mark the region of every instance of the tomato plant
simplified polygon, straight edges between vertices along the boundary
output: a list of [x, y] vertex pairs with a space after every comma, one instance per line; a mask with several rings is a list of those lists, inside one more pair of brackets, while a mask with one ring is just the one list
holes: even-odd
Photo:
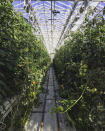
[[[9, 114], [11, 116], [8, 118], [8, 121], [6, 120], [8, 126], [7, 127], [9, 126], [15, 130], [15, 128], [23, 127], [30, 113], [34, 102], [37, 98], [39, 91], [41, 87], [41, 84], [48, 68], [50, 63], [50, 58], [48, 53], [42, 41], [35, 36], [34, 31], [34, 30], [29, 22], [23, 17], [21, 13], [15, 12], [11, 4], [12, 3], [7, 0], [1, 0], [0, 5], [0, 57], [0, 104], [2, 105], [4, 101], [16, 96], [18, 96], [22, 98], [18, 105], [18, 109], [17, 111], [15, 106], [14, 111], [13, 109], [14, 114], [13, 116]], [[16, 109], [17, 113], [14, 113]], [[18, 123], [17, 121], [18, 118]]]
[[[105, 74], [105, 22], [102, 16], [100, 16], [100, 21], [96, 21], [96, 18], [90, 21], [86, 21], [87, 24], [75, 33], [73, 32], [70, 33], [71, 37], [65, 43], [56, 53], [54, 61], [54, 65], [56, 72], [56, 74], [60, 84], [61, 84], [60, 95], [63, 99], [60, 103], [62, 107], [63, 108], [61, 112], [65, 112], [70, 122], [76, 126], [77, 130], [83, 131], [85, 130], [89, 131], [90, 130], [94, 131], [95, 130], [100, 130], [105, 127]], [[83, 30], [82, 32], [80, 31]], [[63, 84], [63, 89], [62, 87]]]

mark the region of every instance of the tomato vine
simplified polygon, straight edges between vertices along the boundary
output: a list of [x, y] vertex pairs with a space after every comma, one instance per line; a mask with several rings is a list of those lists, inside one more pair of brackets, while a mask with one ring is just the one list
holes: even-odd
[[[24, 125], [28, 118], [35, 100], [38, 99], [38, 95], [40, 91], [41, 87], [41, 84], [45, 75], [50, 63], [50, 58], [48, 53], [43, 43], [40, 39], [35, 36], [34, 31], [34, 30], [28, 20], [23, 17], [21, 13], [17, 12], [15, 12], [13, 8], [11, 2], [13, 1], [9, 2], [8, 0], [1, 0], [0, 5], [0, 57], [0, 105], [2, 105], [4, 101], [14, 97], [17, 96], [22, 98], [19, 102], [19, 104], [13, 109], [14, 115], [9, 114], [10, 118], [9, 116], [6, 120], [7, 128], [15, 129], [14, 130], [24, 126]], [[19, 112], [15, 113], [15, 110]], [[8, 123], [7, 121], [8, 118]], [[18, 123], [17, 121], [18, 118]]]
[[71, 123], [75, 125], [77, 129], [81, 131], [87, 130], [101, 130], [105, 125], [105, 72], [105, 22], [103, 16], [99, 15], [97, 21], [97, 17], [96, 17], [92, 20], [88, 20], [86, 16], [85, 26], [81, 29], [74, 33], [72, 32], [71, 31], [70, 36], [63, 46], [58, 50], [57, 50], [54, 61], [54, 65], [56, 72], [56, 74], [60, 84], [61, 84], [60, 95], [63, 99], [60, 103], [60, 108], [58, 107], [59, 111], [64, 112], [66, 112], [67, 116]]

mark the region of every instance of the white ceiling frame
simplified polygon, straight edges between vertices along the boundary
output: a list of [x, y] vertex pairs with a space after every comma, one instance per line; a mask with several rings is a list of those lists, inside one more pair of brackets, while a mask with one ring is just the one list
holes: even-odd
[[[66, 11], [70, 9], [57, 9], [58, 11], [62, 11], [63, 12], [63, 11]], [[39, 9], [38, 7], [37, 11], [44, 11], [44, 9]], [[45, 9], [45, 11], [48, 11], [48, 9]], [[49, 8], [49, 9], [51, 9]], [[51, 11], [51, 10], [50, 10]]]
[[66, 27], [63, 28], [61, 35], [57, 44], [57, 47], [55, 48], [59, 48], [60, 46], [60, 42], [61, 44], [64, 37], [64, 35], [69, 26], [71, 22], [71, 19], [70, 20], [69, 17], [71, 18], [71, 16], [72, 16], [75, 11], [75, 10], [77, 6], [78, 2], [75, 2], [74, 7], [72, 9], [72, 13], [70, 10], [70, 14], [67, 19], [65, 25], [66, 23]]
[[24, 8], [15, 8], [15, 10], [24, 10]]
[[[41, 2], [39, 1], [35, 3], [31, 3], [31, 5], [36, 6], [37, 6], [38, 2], [39, 3]], [[34, 7], [33, 6], [33, 8], [34, 8]]]
[[22, 2], [20, 3], [13, 7], [16, 7], [20, 5], [24, 4], [24, 2]]
[[[85, 13], [80, 14], [80, 19], [79, 17], [78, 21], [75, 22], [75, 26], [73, 27], [74, 29], [77, 25], [77, 27], [76, 31], [78, 29], [83, 22], [86, 14], [87, 14], [88, 10], [88, 9], [90, 5], [88, 5], [88, 6], [84, 12]], [[99, 2], [97, 2], [95, 6], [92, 6], [92, 10], [93, 9], [97, 6]], [[95, 4], [95, 3], [94, 2], [94, 4]]]
[[73, 8], [69, 5], [64, 4], [66, 3], [62, 3], [62, 1], [57, 1], [58, 3], [68, 7], [72, 9]]
[[49, 14], [49, 12], [44, 12], [46, 13], [40, 12], [37, 13], [44, 14]]
[[[60, 8], [61, 9], [66, 9], [63, 7], [59, 6], [55, 4], [55, 9], [58, 10], [56, 7]], [[47, 4], [48, 2], [47, 0], [45, 4]], [[50, 5], [51, 7], [51, 3], [49, 3], [49, 7]]]
[[[61, 21], [59, 21], [60, 22], [60, 25], [62, 25], [61, 22], [63, 20], [61, 18], [63, 18], [64, 21], [64, 17], [66, 19], [66, 15], [68, 14], [69, 9], [67, 9], [67, 12], [65, 12], [63, 13], [63, 16], [60, 17], [58, 16], [57, 19], [60, 18], [59, 20], [61, 20]], [[59, 26], [55, 27], [55, 30], [54, 30], [53, 34], [56, 33], [56, 30], [60, 30], [59, 32], [60, 35], [62, 28], [59, 27]], [[55, 41], [58, 42], [58, 40], [59, 40], [60, 36], [57, 37], [57, 39]], [[58, 22], [58, 20], [55, 21], [55, 23]], [[50, 34], [50, 35], [52, 35]], [[60, 7], [61, 8], [61, 7]], [[63, 23], [64, 24], [64, 23]]]
[[[60, 17], [59, 18], [55, 18], [54, 21], [58, 21], [62, 20]], [[46, 19], [40, 18], [40, 20], [43, 20], [50, 21], [50, 19]], [[65, 18], [65, 20], [66, 20], [66, 19]]]
[[[43, 7], [43, 5], [39, 5], [41, 6], [36, 7], [38, 8], [34, 7], [34, 11], [36, 11], [36, 13], [38, 9], [40, 11]], [[45, 7], [45, 8], [50, 9], [49, 7]]]
[[59, 17], [62, 18], [67, 17], [67, 13], [64, 14], [60, 16], [56, 16], [59, 18]]
[[[50, 38], [51, 40], [51, 37], [49, 35], [49, 30], [47, 21], [45, 20], [46, 27], [47, 31], [47, 37], [46, 39], [44, 34], [44, 40], [45, 38], [48, 42]], [[43, 13], [44, 17], [46, 12], [45, 7], [45, 3], [43, 2], [44, 14]], [[49, 45], [49, 53], [51, 51], [51, 47], [49, 43], [48, 47]], [[47, 14], [52, 14], [50, 12]], [[48, 15], [47, 17], [49, 17]], [[49, 11], [50, 11], [50, 10], [49, 9]], [[47, 42], [46, 41], [46, 43], [47, 43]]]

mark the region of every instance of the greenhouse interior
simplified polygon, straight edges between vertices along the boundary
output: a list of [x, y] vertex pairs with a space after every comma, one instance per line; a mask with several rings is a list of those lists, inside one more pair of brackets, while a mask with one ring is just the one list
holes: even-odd
[[46, 0], [0, 0], [0, 131], [105, 131], [105, 1], [95, 0]]

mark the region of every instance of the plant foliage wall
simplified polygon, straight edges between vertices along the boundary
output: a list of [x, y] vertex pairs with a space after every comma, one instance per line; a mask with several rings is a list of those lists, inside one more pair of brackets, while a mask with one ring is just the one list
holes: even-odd
[[100, 14], [97, 19], [97, 17], [91, 20], [88, 20], [88, 16], [86, 17], [85, 26], [81, 29], [74, 33], [71, 33], [69, 38], [61, 48], [56, 53], [54, 61], [55, 71], [56, 69], [56, 74], [60, 84], [61, 84], [61, 87], [60, 96], [64, 99], [60, 102], [61, 106], [57, 109], [64, 113], [65, 112], [70, 122], [76, 126], [77, 130], [84, 131], [84, 130], [91, 131], [89, 130], [95, 131], [93, 130], [101, 131], [103, 127], [104, 129], [105, 127], [105, 23], [104, 19]]
[[39, 94], [40, 85], [47, 70], [50, 63], [50, 59], [46, 49], [43, 44], [42, 41], [37, 38], [34, 33], [34, 30], [29, 22], [25, 19], [23, 17], [20, 13], [14, 11], [14, 10], [11, 4], [12, 3], [7, 0], [1, 0], [0, 3], [0, 105], [2, 105], [4, 101], [14, 97], [17, 96], [18, 102], [18, 106], [14, 107], [12, 117], [10, 113], [8, 119], [8, 120], [13, 121], [9, 123], [11, 127], [16, 127], [14, 128], [22, 127], [26, 121], [30, 113], [33, 103], [37, 98], [38, 92]]

